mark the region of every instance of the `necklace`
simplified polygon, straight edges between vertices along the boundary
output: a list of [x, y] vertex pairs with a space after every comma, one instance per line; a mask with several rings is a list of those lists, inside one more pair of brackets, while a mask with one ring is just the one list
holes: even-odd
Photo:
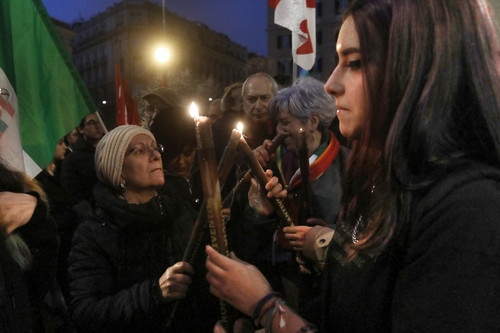
[[[353, 244], [357, 244], [359, 241], [358, 236], [361, 225], [363, 218], [362, 214], [361, 216], [360, 214], [356, 221], [356, 223], [353, 229], [352, 236], [351, 236]], [[371, 190], [370, 192], [370, 196], [372, 195], [375, 189], [375, 185], [373, 185]]]
[[360, 215], [357, 220], [354, 228], [352, 234], [352, 240], [353, 244], [357, 244], [359, 241], [357, 237], [358, 235], [359, 229], [362, 219], [362, 215]]

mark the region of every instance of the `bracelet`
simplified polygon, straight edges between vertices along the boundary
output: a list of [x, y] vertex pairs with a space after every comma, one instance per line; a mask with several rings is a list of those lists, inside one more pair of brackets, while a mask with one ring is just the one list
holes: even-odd
[[272, 333], [272, 324], [274, 316], [278, 310], [279, 307], [280, 309], [280, 313], [283, 313], [285, 311], [280, 306], [287, 303], [283, 300], [279, 298], [275, 303], [273, 307], [267, 312], [265, 322], [264, 329], [265, 327], [265, 333]]
[[263, 306], [271, 299], [274, 297], [280, 297], [280, 293], [274, 291], [265, 296], [258, 302], [256, 307], [253, 313], [252, 319], [255, 321], [258, 319]]

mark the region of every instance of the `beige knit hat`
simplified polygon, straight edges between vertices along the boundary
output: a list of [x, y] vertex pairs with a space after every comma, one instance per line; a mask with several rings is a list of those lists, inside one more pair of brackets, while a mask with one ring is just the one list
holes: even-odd
[[124, 125], [115, 128], [106, 134], [100, 141], [96, 148], [95, 157], [95, 165], [97, 176], [100, 181], [119, 189], [120, 178], [123, 166], [123, 162], [127, 148], [130, 142], [136, 135], [145, 134], [155, 140], [154, 136], [150, 131], [135, 125]]

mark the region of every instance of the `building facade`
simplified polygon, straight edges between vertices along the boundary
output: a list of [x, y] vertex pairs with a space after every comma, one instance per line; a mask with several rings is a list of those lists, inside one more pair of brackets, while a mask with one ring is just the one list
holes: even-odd
[[[309, 75], [324, 82], [327, 80], [338, 60], [337, 59], [335, 45], [343, 14], [349, 4], [349, 0], [316, 0], [316, 42], [317, 46], [316, 55], [316, 61], [314, 67], [309, 71]], [[274, 24], [274, 9], [268, 8], [268, 61], [270, 74], [274, 76], [279, 75], [292, 75], [293, 71], [293, 63], [291, 49], [291, 34], [289, 30], [278, 25]]]
[[[223, 88], [233, 82], [240, 81], [246, 77], [245, 65], [249, 56], [246, 48], [231, 41], [226, 35], [213, 31], [203, 24], [189, 21], [174, 14], [153, 3], [146, 0], [123, 0], [108, 8], [103, 12], [86, 21], [73, 24], [72, 28], [77, 33], [73, 40], [73, 55], [74, 61], [96, 104], [103, 111], [106, 122], [114, 126], [114, 113], [116, 109], [115, 76], [115, 66], [119, 67], [121, 77], [126, 79], [133, 95], [141, 107], [142, 95], [159, 86], [163, 76], [166, 78], [167, 86], [177, 91], [183, 99], [197, 98], [201, 101], [208, 101], [208, 97], [216, 97], [222, 93]], [[154, 58], [155, 50], [160, 46], [166, 46], [170, 52], [170, 59], [165, 63], [160, 63]]]

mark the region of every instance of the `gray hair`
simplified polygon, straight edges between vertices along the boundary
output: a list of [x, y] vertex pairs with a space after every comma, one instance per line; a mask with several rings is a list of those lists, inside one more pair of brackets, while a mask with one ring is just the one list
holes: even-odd
[[268, 80], [271, 84], [273, 95], [276, 95], [278, 91], [278, 85], [275, 79], [270, 75], [264, 72], [259, 72], [249, 76], [244, 82], [242, 86], [242, 94], [244, 97], [244, 93], [247, 85], [250, 80], [257, 77], [262, 77], [268, 79]]
[[335, 99], [325, 92], [323, 83], [311, 77], [306, 77], [298, 80], [293, 86], [280, 90], [271, 101], [268, 108], [270, 115], [275, 120], [279, 112], [283, 111], [287, 111], [291, 114], [300, 119], [305, 123], [313, 113], [319, 114], [319, 122], [318, 129], [321, 131], [328, 128], [336, 115], [336, 108]]
[[4, 235], [5, 239], [5, 247], [7, 251], [10, 256], [20, 267], [24, 271], [28, 269], [31, 263], [32, 259], [31, 251], [26, 243], [20, 235], [15, 231], [10, 234]]

